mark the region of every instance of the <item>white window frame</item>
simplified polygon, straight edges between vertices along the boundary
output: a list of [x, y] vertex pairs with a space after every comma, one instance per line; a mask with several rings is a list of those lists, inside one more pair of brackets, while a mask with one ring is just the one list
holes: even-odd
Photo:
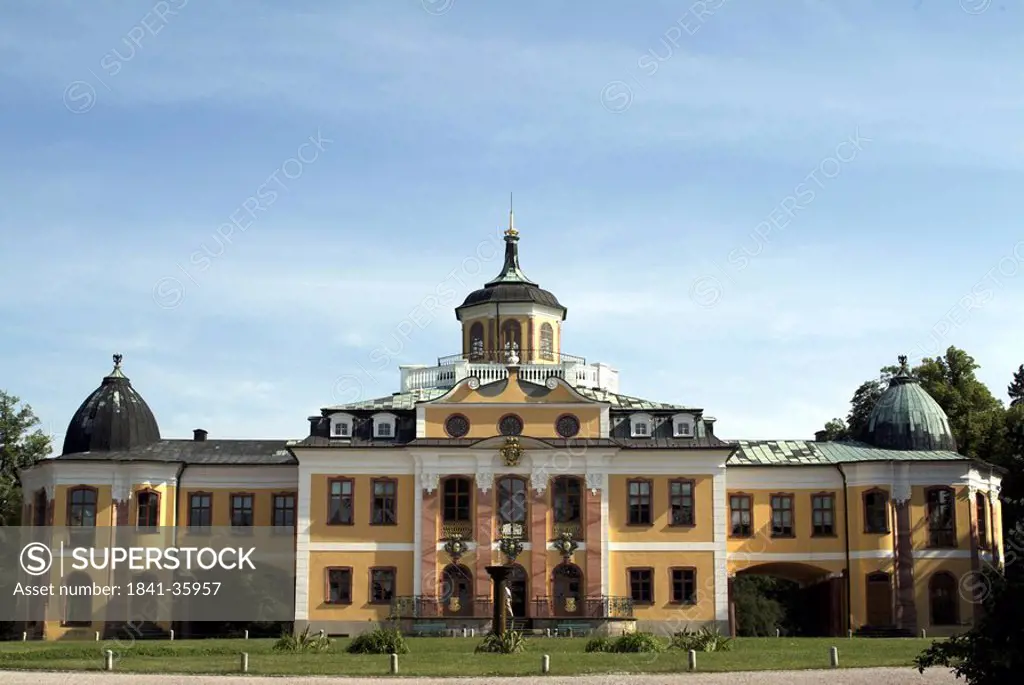
[[[650, 414], [644, 413], [634, 413], [629, 416], [631, 437], [636, 438], [651, 438], [653, 431], [653, 418]], [[638, 432], [638, 428], [641, 424], [646, 428], [644, 433]]]
[[[333, 439], [347, 439], [351, 438], [354, 424], [354, 419], [353, 415], [346, 413], [335, 413], [330, 416], [330, 437]], [[338, 431], [338, 426], [344, 426], [344, 433], [339, 435]]]
[[[695, 437], [696, 426], [695, 418], [692, 414], [686, 413], [678, 413], [672, 416], [672, 425], [673, 437], [678, 438], [691, 438]], [[681, 424], [685, 425], [687, 429], [686, 433], [679, 430]]]
[[[373, 414], [372, 420], [373, 422], [373, 437], [376, 439], [394, 439], [397, 432], [397, 416], [391, 413], [385, 412]], [[388, 425], [388, 433], [382, 433], [382, 426]]]

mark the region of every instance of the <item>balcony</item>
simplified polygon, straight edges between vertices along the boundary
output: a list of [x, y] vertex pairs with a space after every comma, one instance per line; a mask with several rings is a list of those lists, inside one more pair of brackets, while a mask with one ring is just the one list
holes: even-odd
[[564, 598], [548, 597], [537, 597], [531, 601], [531, 618], [578, 618], [601, 619], [632, 619], [634, 604], [632, 598], [624, 597], [602, 596], [598, 597], [585, 597], [578, 601]]
[[451, 600], [444, 600], [435, 596], [403, 596], [392, 599], [389, 619], [452, 618], [456, 617], [471, 618], [491, 618], [493, 614], [493, 604], [490, 597], [476, 597], [469, 601], [464, 603], [453, 604]]
[[[400, 365], [402, 392], [436, 388], [443, 389], [451, 388], [466, 378], [476, 377], [484, 384], [502, 380], [508, 377], [508, 369], [505, 352], [486, 351], [470, 355], [451, 355], [439, 358], [436, 366], [416, 365]], [[618, 371], [602, 363], [587, 364], [585, 358], [573, 355], [554, 353], [542, 353], [532, 350], [520, 350], [519, 377], [528, 382], [542, 384], [550, 377], [558, 377], [575, 387], [599, 389], [614, 393], [618, 393], [619, 381]]]
[[[537, 597], [529, 601], [529, 616], [515, 616], [519, 619], [576, 618], [587, 619], [633, 619], [633, 599], [626, 597], [599, 596], [584, 598], [578, 602], [569, 602], [553, 597]], [[469, 618], [488, 619], [493, 617], [493, 605], [490, 597], [478, 596], [468, 602], [458, 602], [456, 611], [451, 602], [430, 596], [400, 596], [392, 600], [389, 618], [394, 619]]]
[[470, 540], [473, 536], [473, 521], [443, 521], [441, 524], [441, 541], [449, 540], [456, 536], [465, 541]]
[[568, 533], [572, 535], [572, 539], [578, 541], [583, 541], [583, 527], [581, 521], [572, 521], [568, 522], [555, 522], [552, 524], [553, 530], [553, 538], [557, 540], [564, 534]]

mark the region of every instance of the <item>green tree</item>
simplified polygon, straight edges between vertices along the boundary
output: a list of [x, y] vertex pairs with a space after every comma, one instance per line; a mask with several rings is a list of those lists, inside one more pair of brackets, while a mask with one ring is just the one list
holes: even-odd
[[50, 437], [37, 428], [40, 422], [29, 405], [21, 403], [19, 398], [0, 390], [0, 525], [16, 525], [20, 523], [22, 499], [18, 471], [34, 464], [50, 454], [51, 444]]
[[850, 433], [844, 420], [840, 418], [834, 418], [826, 423], [824, 429], [816, 437], [823, 441], [835, 441], [848, 440], [850, 437]]
[[1024, 402], [1024, 363], [1013, 374], [1012, 381], [1006, 391], [1011, 399], [1010, 406], [1016, 406]]

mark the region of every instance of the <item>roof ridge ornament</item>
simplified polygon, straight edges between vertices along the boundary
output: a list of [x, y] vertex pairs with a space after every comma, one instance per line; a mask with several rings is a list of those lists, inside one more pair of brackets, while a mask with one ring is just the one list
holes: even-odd
[[112, 354], [114, 365], [114, 367], [107, 378], [123, 379], [126, 378], [122, 369], [122, 365], [123, 355], [119, 353]]
[[508, 229], [505, 231], [505, 235], [511, 237], [516, 237], [519, 233], [514, 225], [514, 216], [512, 200], [512, 194], [510, 191], [510, 198], [509, 221]]

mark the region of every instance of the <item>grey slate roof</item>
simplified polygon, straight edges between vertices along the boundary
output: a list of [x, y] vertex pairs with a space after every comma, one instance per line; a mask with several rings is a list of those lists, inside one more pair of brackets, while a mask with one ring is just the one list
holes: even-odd
[[881, 449], [859, 442], [782, 441], [739, 441], [739, 447], [728, 462], [728, 466], [770, 466], [829, 465], [845, 463], [880, 461], [970, 461], [966, 456], [947, 450], [926, 450], [914, 451]]
[[178, 439], [174, 440], [161, 440], [146, 446], [119, 451], [82, 452], [62, 455], [54, 459], [58, 461], [87, 461], [154, 462], [214, 465], [282, 465], [298, 463], [287, 447], [288, 442], [284, 440], [197, 440]]
[[[555, 448], [610, 448], [619, 447], [627, 449], [733, 449], [736, 444], [723, 442], [713, 436], [685, 439], [657, 438], [573, 439], [551, 438], [536, 438], [532, 436], [526, 436]], [[342, 438], [330, 438], [322, 436], [310, 436], [301, 440], [289, 442], [290, 447], [345, 448], [390, 448], [421, 447], [471, 447], [480, 442], [492, 438], [419, 438], [406, 441], [388, 439]]]

